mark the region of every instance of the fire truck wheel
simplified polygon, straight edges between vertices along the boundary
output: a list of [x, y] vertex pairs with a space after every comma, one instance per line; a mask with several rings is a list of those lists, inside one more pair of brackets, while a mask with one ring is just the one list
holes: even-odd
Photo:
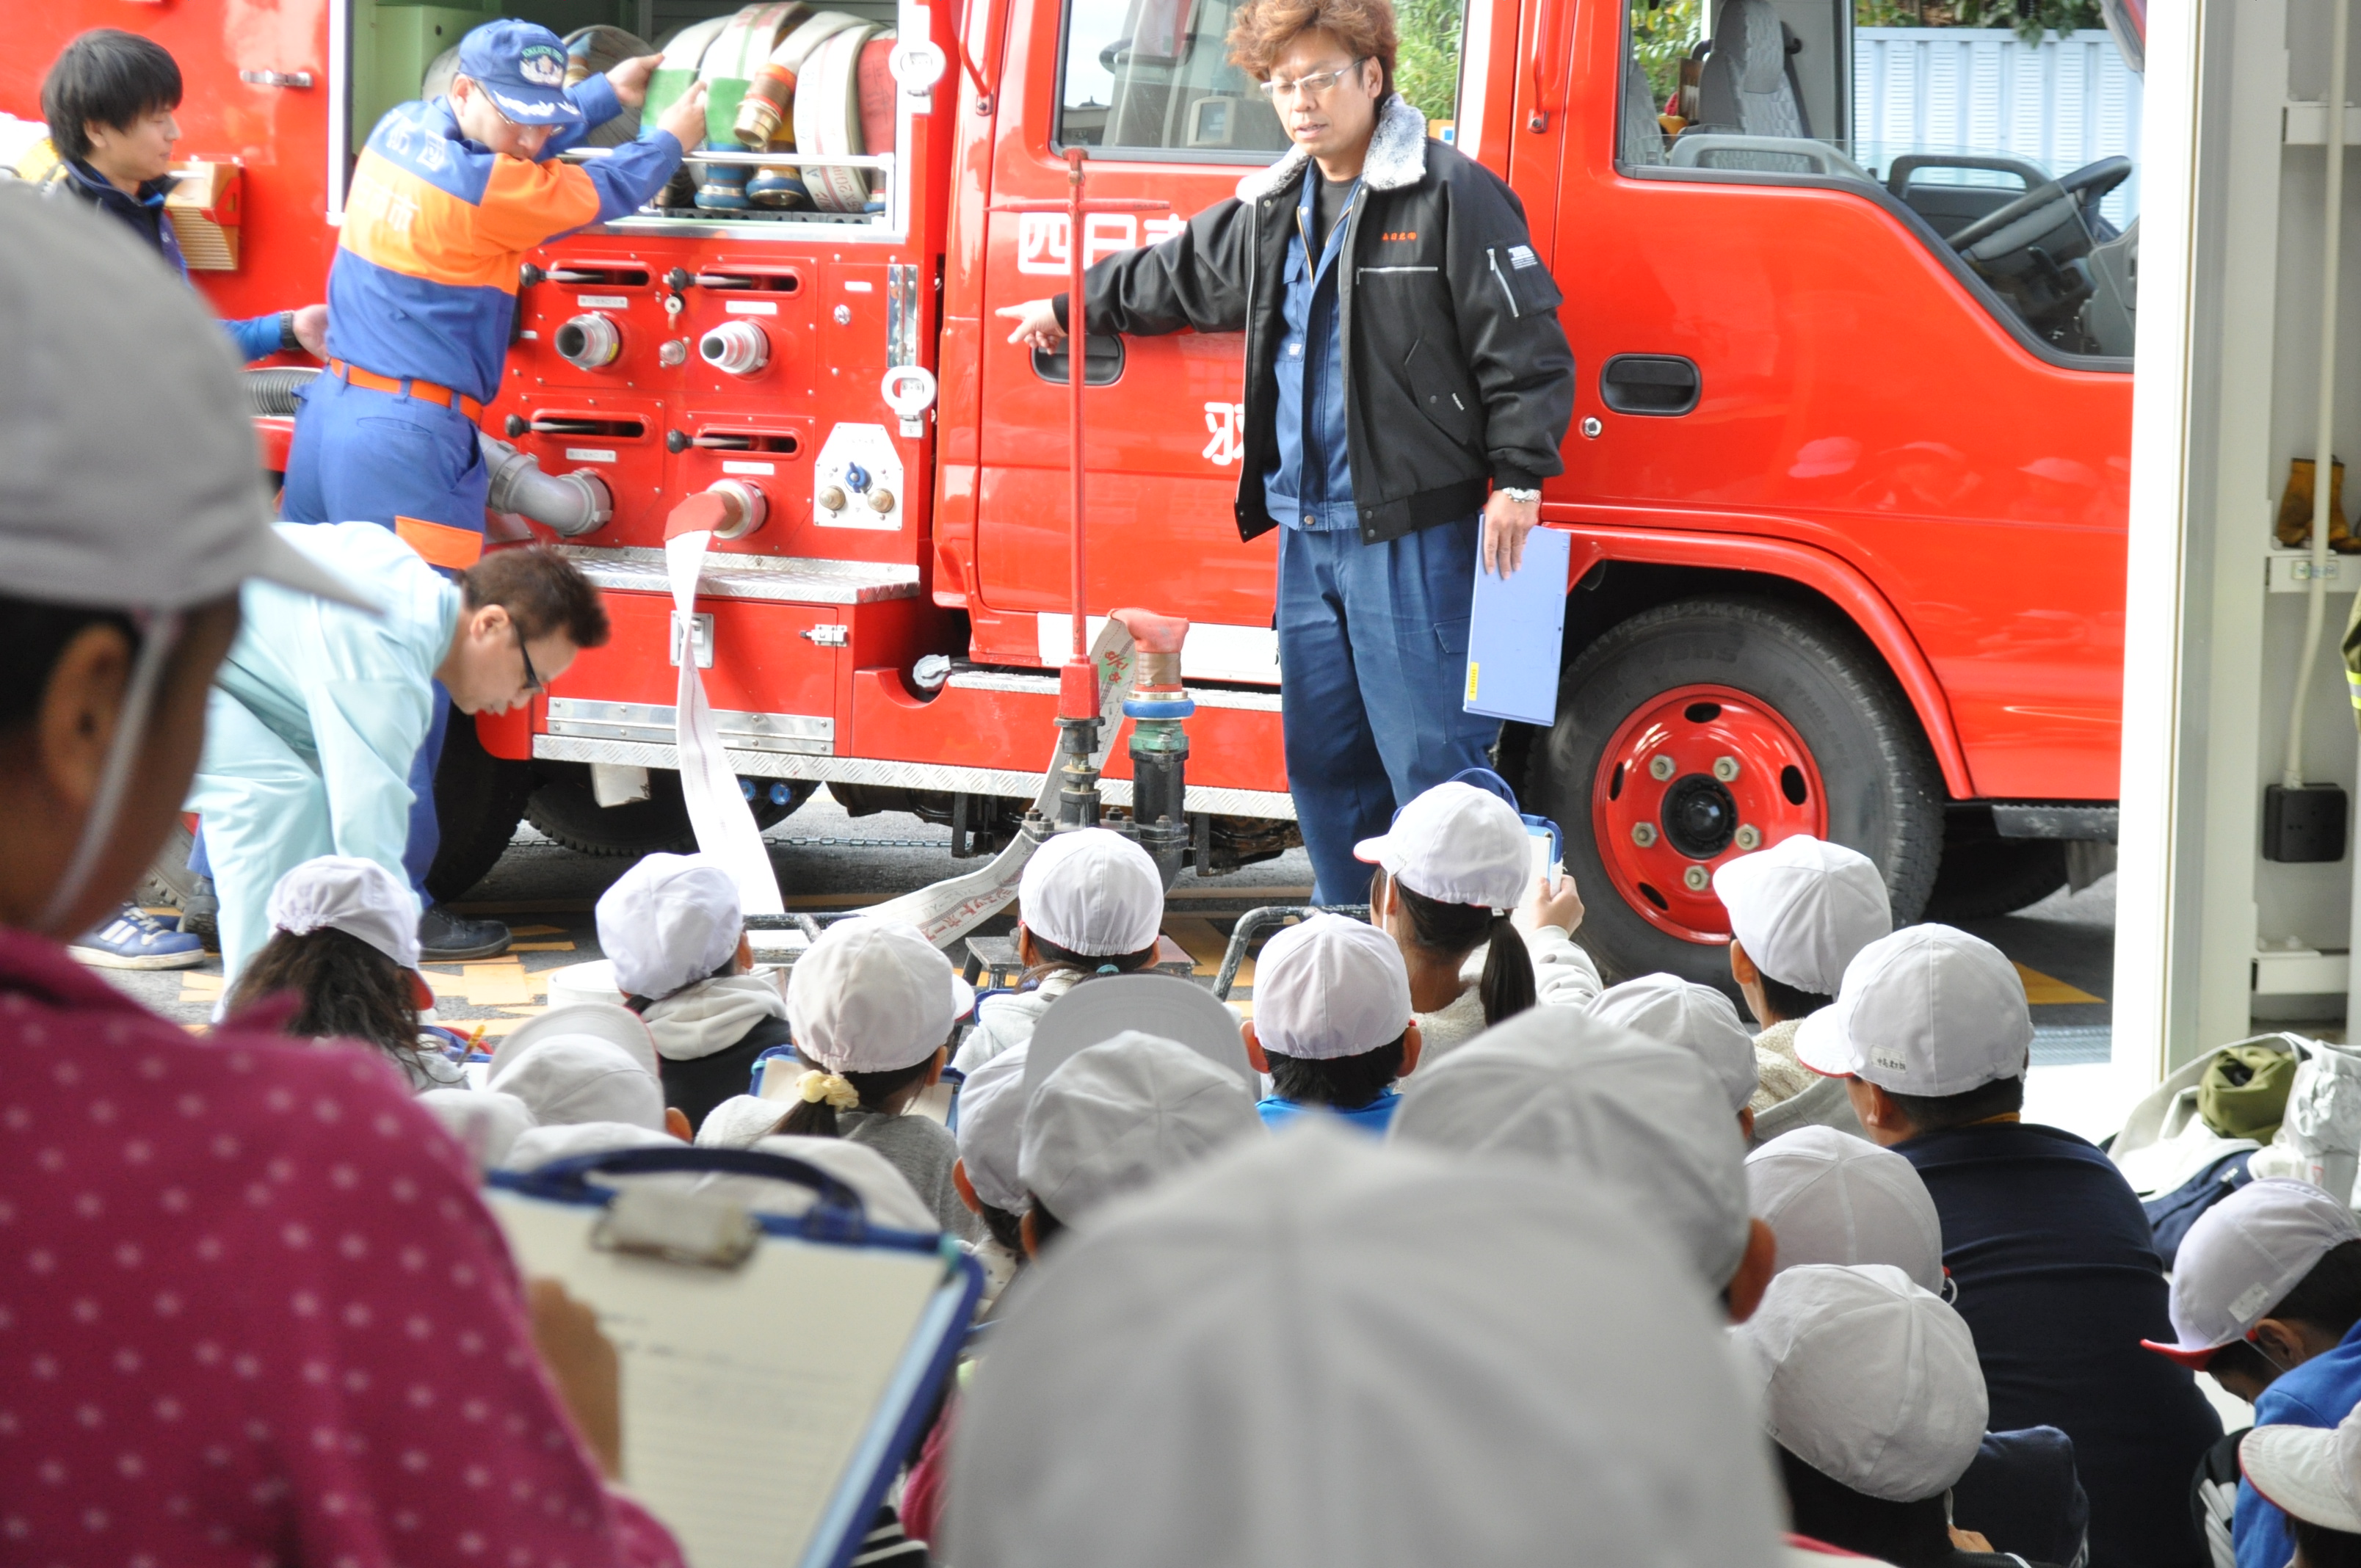
[[426, 879], [426, 890], [436, 902], [460, 897], [489, 872], [510, 843], [534, 784], [534, 764], [491, 756], [481, 745], [473, 718], [454, 709], [449, 715], [445, 747], [436, 773], [434, 792], [440, 835], [436, 854]]
[[1805, 831], [1862, 850], [1884, 870], [1897, 925], [1917, 918], [1935, 879], [1944, 832], [1941, 778], [1913, 712], [1874, 652], [1852, 630], [1831, 618], [1776, 601], [1736, 598], [1675, 601], [1616, 624], [1579, 654], [1563, 678], [1556, 723], [1535, 749], [1528, 789], [1531, 808], [1554, 817], [1565, 837], [1564, 858], [1587, 905], [1580, 937], [1610, 981], [1662, 970], [1730, 989], [1727, 917], [1711, 890], [1711, 870], [1731, 857]]
[[2066, 884], [2069, 878], [2065, 840], [1954, 837], [1946, 843], [1942, 861], [1925, 911], [1927, 919], [1954, 923], [2005, 916], [2037, 902]]
[[[592, 793], [587, 763], [539, 763], [543, 781], [524, 806], [524, 815], [544, 836], [578, 851], [594, 855], [639, 856], [653, 852], [694, 852], [696, 843], [676, 771], [650, 770], [648, 800], [610, 807], [600, 807]], [[766, 828], [792, 814], [818, 787], [809, 782], [793, 781], [785, 802], [771, 801], [766, 787], [759, 787], [752, 805], [757, 828]]]

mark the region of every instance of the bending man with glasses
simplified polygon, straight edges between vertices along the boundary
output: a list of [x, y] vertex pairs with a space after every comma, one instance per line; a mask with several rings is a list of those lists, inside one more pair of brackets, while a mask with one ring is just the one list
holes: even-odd
[[[1555, 313], [1561, 295], [1533, 250], [1518, 198], [1491, 172], [1427, 136], [1422, 114], [1393, 92], [1397, 28], [1388, 0], [1247, 0], [1229, 33], [1230, 59], [1261, 83], [1294, 146], [1167, 242], [1101, 260], [1086, 278], [1088, 328], [1097, 333], [1245, 332], [1244, 442], [1235, 513], [1244, 539], [1279, 529], [1277, 618], [1287, 772], [1321, 903], [1364, 898], [1370, 871], [1353, 858], [1356, 841], [1384, 832], [1397, 805], [1487, 759], [1499, 725], [1463, 712], [1470, 603], [1476, 570], [1517, 570], [1573, 409], [1573, 361]], [[1066, 336], [1071, 303], [1062, 295], [1001, 311], [1016, 323], [1009, 341], [1048, 350]]]
[[[635, 139], [578, 165], [557, 157], [625, 108], [640, 108], [659, 55], [636, 58], [566, 89], [566, 47], [554, 32], [526, 21], [497, 20], [474, 28], [460, 41], [457, 71], [447, 96], [397, 105], [379, 121], [355, 167], [329, 284], [328, 370], [301, 393], [280, 510], [291, 522], [367, 521], [400, 530], [434, 565], [459, 571], [481, 554], [489, 471], [479, 454], [478, 422], [500, 384], [524, 253], [566, 232], [633, 213], [655, 195], [679, 167], [685, 145], [705, 137], [704, 89], [693, 88]], [[409, 779], [416, 802], [405, 855], [406, 877], [423, 900], [440, 837], [433, 794], [448, 712], [440, 702]], [[426, 907], [418, 932], [425, 959], [443, 961], [493, 956], [508, 946], [505, 927]]]
[[450, 581], [394, 533], [371, 522], [278, 526], [286, 542], [342, 580], [365, 585], [384, 608], [375, 616], [267, 586], [250, 585], [244, 595], [242, 625], [211, 692], [204, 750], [189, 803], [203, 817], [216, 888], [225, 990], [270, 934], [267, 903], [280, 876], [306, 860], [331, 854], [370, 858], [400, 876], [412, 797], [410, 767], [428, 732], [438, 685], [461, 715], [506, 712], [565, 673], [580, 650], [604, 645], [609, 628], [598, 591], [567, 559], [544, 547], [494, 551]]

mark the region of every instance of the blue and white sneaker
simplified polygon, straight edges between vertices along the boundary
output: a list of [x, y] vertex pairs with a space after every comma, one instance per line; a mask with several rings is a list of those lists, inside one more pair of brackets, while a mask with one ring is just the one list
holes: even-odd
[[70, 956], [89, 966], [137, 970], [161, 970], [194, 968], [203, 964], [206, 955], [201, 938], [177, 929], [175, 925], [151, 916], [137, 906], [126, 905], [115, 916], [69, 947]]

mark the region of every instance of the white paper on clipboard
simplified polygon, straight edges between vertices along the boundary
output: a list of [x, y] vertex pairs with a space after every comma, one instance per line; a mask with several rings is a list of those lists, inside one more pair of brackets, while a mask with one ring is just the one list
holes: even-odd
[[948, 1339], [965, 1330], [967, 1294], [939, 1253], [766, 1237], [742, 1266], [725, 1270], [603, 1249], [592, 1240], [600, 1208], [533, 1197], [495, 1187], [484, 1193], [524, 1275], [555, 1277], [594, 1309], [620, 1357], [624, 1486], [672, 1530], [690, 1568], [827, 1568], [867, 1531], [867, 1484], [888, 1459], [895, 1431]]

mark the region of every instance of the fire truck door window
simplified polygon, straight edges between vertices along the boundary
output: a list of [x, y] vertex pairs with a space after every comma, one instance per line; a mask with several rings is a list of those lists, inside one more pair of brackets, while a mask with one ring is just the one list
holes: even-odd
[[1185, 157], [1189, 161], [1263, 163], [1290, 145], [1279, 121], [1251, 79], [1228, 62], [1225, 40], [1235, 7], [1228, 0], [1070, 0], [1060, 71], [1058, 144]]
[[2140, 82], [2103, 28], [2024, 38], [2009, 28], [1914, 25], [1939, 9], [1936, 0], [1629, 0], [1617, 137], [1620, 168], [1635, 177], [1751, 184], [1789, 182], [1849, 190], [1884, 207], [1959, 275], [1987, 307], [2051, 356], [2127, 358], [2136, 307]]

